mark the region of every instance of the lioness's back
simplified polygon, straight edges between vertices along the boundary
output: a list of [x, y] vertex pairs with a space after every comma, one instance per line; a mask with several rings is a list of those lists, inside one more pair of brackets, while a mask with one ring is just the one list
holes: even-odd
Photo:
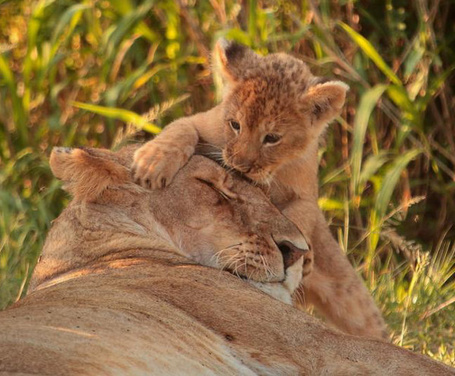
[[367, 374], [388, 375], [412, 375], [452, 374], [449, 369], [433, 361], [381, 342], [342, 335], [324, 327], [306, 314], [273, 299], [232, 275], [211, 268], [195, 265], [175, 256], [162, 258], [163, 254], [152, 250], [133, 250], [119, 259], [101, 262], [90, 267], [61, 276], [34, 292], [7, 311], [0, 312], [0, 327], [2, 327], [0, 372], [8, 374], [28, 373], [41, 374], [101, 375], [126, 374], [192, 374], [196, 375], [251, 374], [287, 375], [328, 373], [334, 375], [363, 375]]

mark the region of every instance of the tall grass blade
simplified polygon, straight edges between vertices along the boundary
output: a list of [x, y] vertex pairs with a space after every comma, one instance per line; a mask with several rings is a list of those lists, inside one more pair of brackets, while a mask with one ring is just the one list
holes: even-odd
[[257, 0], [249, 0], [248, 2], [249, 6], [248, 13], [248, 33], [251, 40], [255, 40], [255, 39], [257, 32], [257, 11], [258, 13], [257, 4]]
[[38, 37], [40, 29], [42, 26], [42, 20], [44, 16], [45, 9], [56, 1], [54, 0], [40, 0], [33, 10], [31, 19], [28, 25], [27, 34], [27, 51], [23, 65], [24, 86], [23, 105], [25, 110], [28, 111], [30, 106], [31, 94], [30, 82], [34, 64], [37, 58], [38, 52], [37, 48], [38, 44]]
[[371, 263], [379, 240], [380, 232], [380, 228], [382, 224], [382, 220], [385, 215], [393, 193], [399, 180], [401, 174], [411, 160], [418, 156], [421, 152], [421, 150], [416, 149], [410, 150], [404, 154], [396, 158], [394, 162], [384, 177], [379, 191], [376, 197], [375, 205], [371, 215], [370, 224], [371, 233], [369, 241], [369, 253], [367, 257], [367, 264]]
[[407, 120], [415, 122], [419, 121], [419, 117], [414, 104], [410, 101], [408, 94], [402, 85], [390, 85], [387, 90], [387, 94], [398, 107], [403, 111], [404, 115]]
[[[151, 42], [156, 42], [161, 39], [158, 34], [154, 31], [142, 20], [136, 27], [135, 31], [142, 35]], [[137, 6], [130, 1], [132, 0], [110, 0], [110, 2], [118, 12], [124, 16], [125, 15], [133, 10]]]
[[72, 102], [72, 105], [78, 108], [86, 110], [103, 116], [112, 119], [120, 120], [126, 123], [130, 123], [135, 125], [141, 129], [145, 130], [151, 133], [156, 134], [160, 132], [161, 128], [152, 123], [147, 122], [143, 117], [131, 111], [123, 109], [111, 107], [107, 107], [96, 105], [78, 102]]
[[377, 85], [362, 95], [359, 106], [357, 107], [357, 111], [354, 122], [354, 129], [352, 151], [351, 158], [352, 170], [351, 191], [354, 197], [359, 195], [362, 189], [360, 185], [360, 177], [363, 152], [363, 148], [365, 141], [366, 132], [370, 117], [378, 101], [388, 86], [386, 85]]
[[148, 13], [151, 9], [155, 1], [153, 0], [147, 0], [142, 5], [131, 11], [127, 13], [115, 27], [110, 30], [111, 32], [107, 34], [106, 45], [106, 53], [109, 59], [112, 59], [116, 52], [116, 48], [121, 42], [127, 33], [131, 31]]
[[358, 181], [358, 186], [362, 189], [359, 189], [358, 194], [360, 195], [364, 186], [382, 166], [386, 163], [388, 159], [387, 152], [381, 150], [378, 154], [374, 154], [368, 157], [363, 164], [361, 172]]
[[386, 63], [371, 43], [364, 37], [358, 33], [348, 25], [340, 21], [339, 24], [342, 28], [362, 50], [375, 64], [391, 81], [397, 85], [402, 86], [402, 82], [389, 66]]
[[18, 133], [19, 141], [21, 147], [25, 147], [28, 142], [28, 133], [25, 124], [26, 115], [24, 110], [22, 101], [17, 94], [17, 87], [14, 75], [12, 71], [9, 66], [8, 61], [1, 53], [0, 55], [0, 74], [3, 78], [8, 88], [11, 99], [13, 106], [13, 118], [15, 125], [15, 127]]
[[51, 43], [55, 52], [59, 46], [58, 41], [59, 37], [61, 37], [64, 32], [65, 28], [69, 25], [71, 29], [74, 29], [80, 18], [83, 11], [91, 8], [91, 6], [87, 4], [75, 4], [67, 9], [63, 14], [55, 28], [54, 32], [52, 36]]

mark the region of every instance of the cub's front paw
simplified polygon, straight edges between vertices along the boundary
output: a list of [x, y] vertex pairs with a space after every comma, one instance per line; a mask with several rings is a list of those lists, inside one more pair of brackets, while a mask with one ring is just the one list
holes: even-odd
[[134, 181], [144, 187], [154, 189], [163, 188], [170, 184], [175, 175], [184, 164], [185, 157], [182, 152], [175, 148], [171, 148], [161, 145], [153, 140], [144, 145], [135, 152], [133, 165]]

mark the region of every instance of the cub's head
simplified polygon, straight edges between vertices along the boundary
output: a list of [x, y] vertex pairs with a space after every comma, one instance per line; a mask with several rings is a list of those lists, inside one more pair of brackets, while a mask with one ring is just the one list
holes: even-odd
[[223, 153], [223, 158], [226, 164], [245, 174], [254, 181], [265, 182], [270, 180], [277, 168], [305, 154], [309, 145], [316, 143], [327, 124], [339, 114], [344, 104], [348, 86], [344, 83], [313, 76], [306, 65], [301, 61], [287, 54], [273, 54], [262, 57], [244, 46], [223, 40], [216, 45], [215, 56], [221, 68], [221, 72], [227, 84], [227, 90], [223, 101], [225, 129], [227, 143]]

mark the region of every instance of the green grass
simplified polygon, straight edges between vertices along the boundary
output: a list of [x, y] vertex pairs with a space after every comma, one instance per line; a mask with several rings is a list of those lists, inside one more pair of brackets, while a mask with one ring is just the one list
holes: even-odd
[[294, 54], [307, 62], [315, 73], [343, 80], [351, 86], [346, 108], [338, 122], [332, 124], [320, 149], [321, 175], [320, 202], [342, 247], [363, 276], [381, 308], [392, 331], [394, 343], [454, 365], [455, 279], [455, 115], [453, 97], [455, 59], [453, 45], [455, 30], [451, 18], [455, 5], [448, 1], [331, 1], [273, 2], [250, 0], [242, 7], [232, 0], [199, 2], [108, 0], [0, 0], [0, 308], [4, 308], [23, 295], [51, 222], [67, 204], [67, 199], [50, 173], [47, 160], [51, 147], [81, 145], [111, 147], [125, 134], [139, 130], [138, 137], [157, 130], [175, 118], [211, 107], [220, 95], [219, 78], [210, 74], [209, 52], [215, 40], [222, 36], [247, 44], [260, 53], [283, 51]]

